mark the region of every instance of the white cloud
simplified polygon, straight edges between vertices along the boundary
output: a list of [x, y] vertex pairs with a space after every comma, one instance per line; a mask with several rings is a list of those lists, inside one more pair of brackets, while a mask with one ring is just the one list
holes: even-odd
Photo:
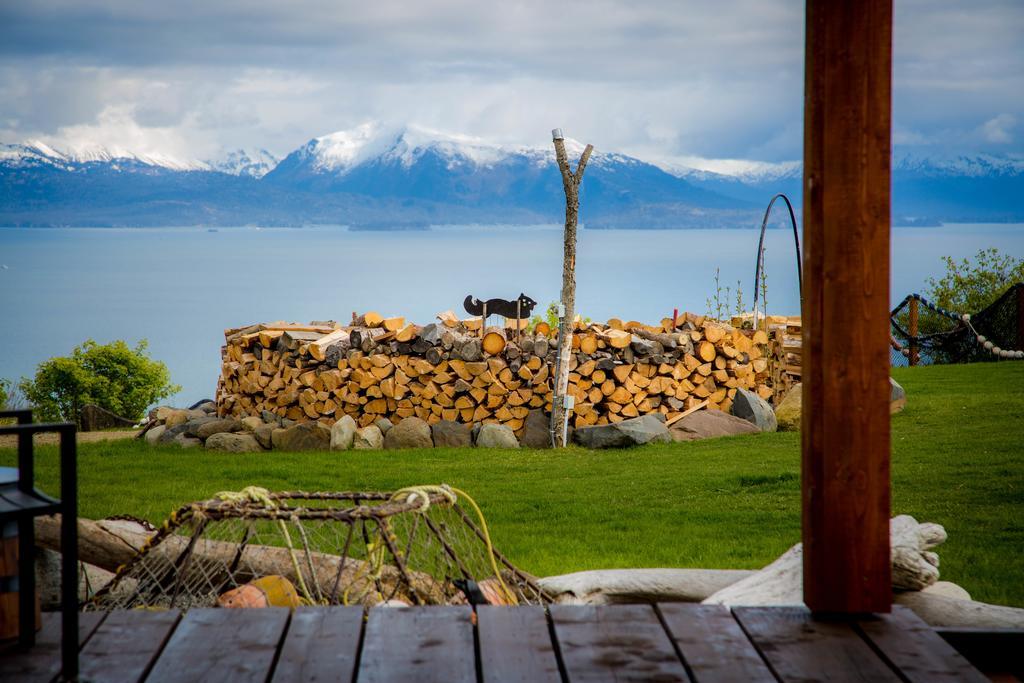
[[981, 132], [986, 140], [993, 143], [1002, 145], [1011, 144], [1014, 138], [1011, 131], [1017, 126], [1017, 118], [1011, 114], [1003, 113], [985, 122], [981, 127]]

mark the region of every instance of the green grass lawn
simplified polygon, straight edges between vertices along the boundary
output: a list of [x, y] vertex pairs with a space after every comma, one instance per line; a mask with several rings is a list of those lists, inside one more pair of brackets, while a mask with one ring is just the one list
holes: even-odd
[[[155, 449], [133, 441], [87, 444], [80, 448], [81, 514], [93, 518], [127, 512], [158, 522], [181, 503], [254, 484], [274, 489], [337, 490], [388, 490], [412, 484], [446, 482], [468, 491], [483, 506], [497, 546], [524, 569], [542, 576], [593, 568], [657, 566], [728, 568], [760, 568], [800, 539], [799, 436], [790, 432], [658, 446], [616, 452], [451, 450], [231, 455], [170, 447]], [[1024, 362], [902, 369], [893, 372], [908, 392], [908, 408], [893, 419], [893, 511], [944, 524], [950, 539], [940, 549], [942, 578], [958, 582], [980, 600], [1024, 607]], [[56, 448], [40, 449], [38, 472], [42, 482], [56, 490]], [[15, 453], [0, 449], [0, 464], [14, 464]]]

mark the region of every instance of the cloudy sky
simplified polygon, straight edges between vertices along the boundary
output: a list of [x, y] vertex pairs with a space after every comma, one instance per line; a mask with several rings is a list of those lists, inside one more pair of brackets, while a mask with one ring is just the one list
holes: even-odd
[[[38, 138], [59, 146], [100, 144], [186, 159], [212, 158], [229, 149], [263, 147], [281, 156], [316, 136], [375, 120], [391, 125], [414, 124], [514, 144], [545, 145], [554, 126], [601, 149], [621, 151], [649, 159], [716, 167], [724, 159], [783, 161], [801, 158], [803, 2], [773, 0], [717, 0], [710, 2], [598, 0], [548, 2], [463, 0], [332, 0], [293, 2], [250, 0], [0, 0], [0, 142]], [[988, 153], [1024, 157], [1024, 1], [896, 0], [894, 134], [899, 150], [925, 155]]]

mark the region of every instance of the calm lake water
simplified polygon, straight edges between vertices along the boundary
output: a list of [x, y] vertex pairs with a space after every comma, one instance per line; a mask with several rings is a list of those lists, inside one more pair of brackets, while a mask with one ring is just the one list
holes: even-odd
[[[210, 231], [195, 228], [147, 229], [0, 229], [0, 377], [12, 379], [31, 374], [38, 363], [54, 355], [65, 355], [82, 340], [149, 339], [151, 356], [165, 362], [183, 391], [172, 400], [183, 405], [214, 394], [224, 328], [268, 320], [348, 320], [353, 311], [375, 310], [425, 324], [443, 309], [461, 310], [465, 296], [513, 298], [522, 291], [539, 302], [538, 311], [558, 297], [561, 281], [562, 235], [560, 227], [501, 229], [467, 228], [428, 232], [370, 233], [334, 228], [269, 229], [241, 228]], [[685, 231], [580, 231], [577, 262], [577, 311], [596, 320], [618, 317], [652, 322], [671, 315], [673, 308], [705, 313], [718, 267], [722, 289], [740, 281], [748, 309], [750, 305], [757, 240], [756, 230], [689, 230]], [[991, 246], [1016, 257], [1024, 257], [1024, 225], [952, 225], [941, 227], [893, 230], [892, 302], [925, 287], [927, 278], [942, 273], [941, 255], [967, 256]], [[768, 303], [772, 313], [795, 314], [799, 309], [792, 235], [777, 229], [767, 235]]]

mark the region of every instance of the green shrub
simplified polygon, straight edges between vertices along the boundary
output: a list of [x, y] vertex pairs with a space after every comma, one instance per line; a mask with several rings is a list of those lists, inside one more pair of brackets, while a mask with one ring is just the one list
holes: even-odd
[[150, 359], [145, 352], [148, 345], [147, 340], [142, 340], [132, 349], [122, 339], [102, 346], [88, 339], [67, 357], [54, 357], [40, 364], [33, 380], [23, 379], [19, 385], [20, 391], [36, 411], [36, 419], [77, 421], [82, 406], [92, 403], [129, 419], [140, 419], [150, 405], [179, 391], [181, 386], [171, 384], [168, 370], [164, 363]]
[[10, 395], [11, 388], [10, 381], [5, 379], [0, 378], [0, 410], [4, 410], [7, 409], [7, 405]]
[[[1024, 282], [1024, 258], [1018, 260], [1011, 256], [1003, 255], [995, 248], [979, 250], [972, 260], [965, 258], [958, 261], [949, 256], [943, 257], [946, 269], [945, 275], [938, 279], [929, 277], [928, 288], [925, 294], [929, 301], [947, 310], [958, 313], [976, 313], [992, 303], [1015, 282]], [[920, 333], [925, 334], [949, 329], [951, 321], [922, 307], [919, 323]]]

